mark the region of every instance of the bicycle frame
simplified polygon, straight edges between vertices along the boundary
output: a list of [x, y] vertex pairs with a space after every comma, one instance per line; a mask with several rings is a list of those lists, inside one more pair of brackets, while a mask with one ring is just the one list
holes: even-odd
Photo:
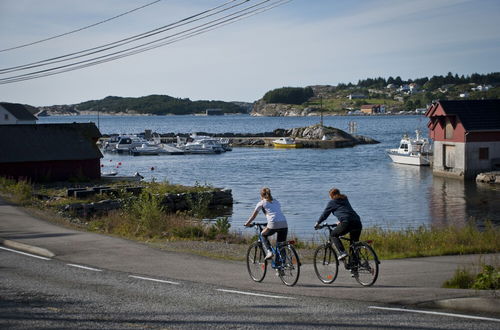
[[[274, 255], [274, 257], [271, 262], [271, 266], [273, 269], [282, 270], [284, 266], [286, 260], [286, 256], [287, 255], [283, 256], [280, 248], [288, 245], [293, 244], [293, 241], [288, 241], [284, 242], [277, 242], [274, 246], [270, 243], [270, 247]], [[255, 223], [251, 225], [256, 226], [256, 230], [258, 235], [258, 242], [262, 243], [264, 239], [262, 235], [263, 228], [267, 226], [267, 223]]]
[[[355, 253], [354, 252], [354, 248], [358, 242], [354, 242], [349, 238], [342, 236], [339, 237], [339, 238], [348, 242], [349, 242], [349, 248], [345, 250], [348, 252], [348, 257], [344, 258], [341, 260], [343, 263], [346, 270], [350, 270], [352, 268], [351, 265], [356, 265], [357, 263], [357, 257]], [[338, 225], [334, 224], [332, 225], [328, 224], [325, 224], [320, 227], [321, 228], [327, 228], [329, 233], [328, 234], [327, 244], [331, 246], [338, 252], [336, 253], [341, 253], [337, 249], [331, 238], [333, 229]], [[368, 244], [372, 243], [371, 239], [370, 241], [367, 241]]]

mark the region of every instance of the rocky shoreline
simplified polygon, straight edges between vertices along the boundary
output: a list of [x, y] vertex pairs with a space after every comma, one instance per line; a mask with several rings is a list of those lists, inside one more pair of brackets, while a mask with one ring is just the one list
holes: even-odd
[[[233, 147], [273, 147], [273, 140], [282, 137], [291, 137], [301, 144], [303, 148], [336, 148], [351, 147], [362, 144], [376, 144], [380, 142], [369, 137], [358, 135], [352, 135], [342, 130], [336, 128], [325, 126], [320, 124], [312, 125], [312, 126], [288, 129], [277, 129], [271, 132], [255, 133], [217, 133], [213, 134], [208, 132], [195, 132], [199, 136], [210, 136], [218, 138], [227, 138]], [[166, 133], [159, 135], [163, 143], [176, 143], [178, 137], [187, 138], [192, 134], [184, 133]]]

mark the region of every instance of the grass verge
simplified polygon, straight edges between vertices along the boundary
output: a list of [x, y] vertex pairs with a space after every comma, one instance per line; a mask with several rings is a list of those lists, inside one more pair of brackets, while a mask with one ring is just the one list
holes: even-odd
[[[122, 209], [82, 221], [76, 222], [76, 228], [165, 246], [168, 249], [233, 260], [241, 260], [246, 250], [246, 246], [257, 237], [230, 232], [230, 223], [227, 218], [220, 218], [213, 222], [202, 221], [200, 217], [206, 204], [201, 201], [192, 201], [192, 211], [180, 213], [169, 213], [163, 209], [160, 199], [163, 194], [170, 192], [196, 192], [210, 190], [210, 186], [201, 186], [187, 187], [162, 183], [150, 182], [152, 183], [141, 183], [145, 188], [138, 196], [124, 195], [118, 197], [126, 200]], [[479, 229], [473, 224], [462, 227], [423, 227], [398, 231], [385, 230], [378, 228], [370, 228], [363, 230], [361, 240], [373, 240], [372, 244], [381, 259], [388, 259], [445, 255], [495, 253], [500, 251], [500, 229], [487, 222], [486, 227]], [[0, 178], [0, 194], [11, 202], [30, 208], [39, 216], [46, 214], [43, 218], [60, 223], [66, 221], [70, 224], [73, 219], [64, 219], [60, 214], [60, 210], [63, 205], [77, 201], [64, 196], [65, 190], [60, 187], [35, 186], [23, 181], [16, 181]], [[302, 261], [310, 261], [317, 243], [307, 242], [295, 238]], [[206, 244], [199, 244], [199, 242], [215, 242], [213, 249], [209, 249]], [[50, 198], [42, 200], [33, 197], [41, 194]], [[91, 201], [97, 201], [100, 197], [94, 196]], [[293, 235], [289, 235], [289, 239], [294, 239]], [[235, 248], [236, 244], [242, 248]], [[231, 244], [229, 249], [227, 244]]]

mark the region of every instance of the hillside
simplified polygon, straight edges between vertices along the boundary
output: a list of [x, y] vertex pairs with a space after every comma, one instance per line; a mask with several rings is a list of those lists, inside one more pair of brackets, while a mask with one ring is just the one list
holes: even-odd
[[254, 104], [251, 115], [256, 116], [306, 116], [324, 114], [337, 114], [360, 113], [360, 108], [364, 105], [383, 105], [384, 113], [405, 113], [419, 111], [435, 100], [480, 99], [500, 99], [500, 73], [492, 73], [483, 75], [475, 74], [466, 77], [449, 73], [445, 76], [434, 76], [430, 78], [423, 78], [403, 80], [399, 77], [379, 78], [370, 78], [360, 81], [356, 84], [338, 84], [337, 86], [321, 85], [294, 88], [288, 87], [279, 88], [268, 92]]
[[45, 107], [39, 107], [37, 111], [44, 111], [46, 115], [69, 114], [78, 114], [98, 111], [103, 114], [134, 114], [157, 115], [176, 115], [199, 114], [204, 113], [208, 109], [221, 109], [223, 113], [248, 113], [248, 106], [243, 103], [236, 103], [220, 101], [192, 101], [189, 99], [176, 98], [165, 95], [150, 95], [136, 98], [130, 97], [125, 97], [109, 96], [100, 100], [93, 100], [71, 105], [57, 105]]

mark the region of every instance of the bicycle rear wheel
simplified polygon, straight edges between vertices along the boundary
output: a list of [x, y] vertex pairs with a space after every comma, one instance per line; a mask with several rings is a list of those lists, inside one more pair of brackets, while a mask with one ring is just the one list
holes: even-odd
[[320, 281], [325, 284], [330, 284], [334, 282], [338, 275], [339, 264], [336, 253], [330, 244], [325, 244], [318, 247], [315, 252], [313, 261], [315, 273]]
[[370, 286], [374, 284], [378, 277], [379, 271], [379, 261], [377, 256], [375, 252], [371, 246], [366, 243], [362, 242], [357, 246], [355, 248], [355, 252], [358, 259], [358, 264], [357, 269], [355, 268], [351, 270], [355, 278], [358, 283], [364, 286]]
[[247, 269], [249, 274], [252, 279], [257, 282], [261, 282], [264, 278], [266, 274], [267, 266], [267, 261], [265, 260], [265, 256], [264, 251], [260, 242], [253, 242], [249, 247], [247, 251]]
[[292, 245], [286, 245], [280, 248], [280, 253], [284, 260], [284, 264], [283, 264], [281, 269], [278, 270], [280, 279], [285, 285], [290, 286], [294, 286], [297, 282], [299, 278], [300, 272], [300, 261], [298, 255], [296, 251]]

